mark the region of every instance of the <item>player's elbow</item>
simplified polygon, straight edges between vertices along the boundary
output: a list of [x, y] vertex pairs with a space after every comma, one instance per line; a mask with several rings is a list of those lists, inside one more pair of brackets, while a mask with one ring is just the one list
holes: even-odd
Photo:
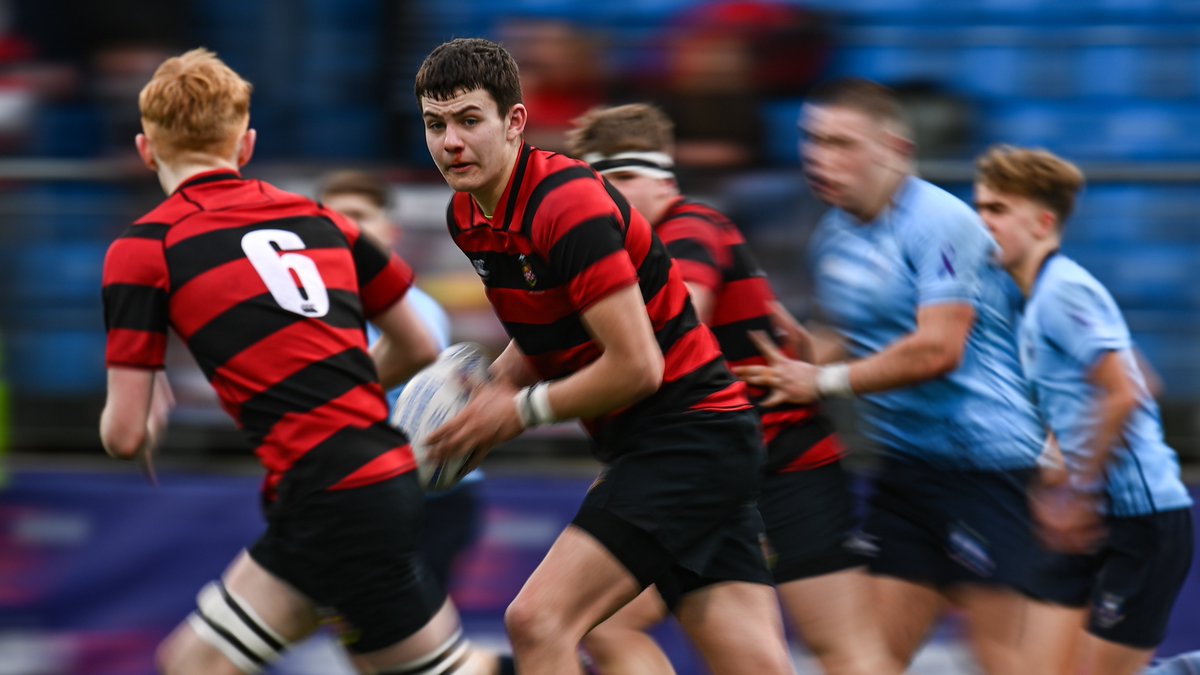
[[140, 429], [127, 429], [115, 428], [111, 425], [107, 427], [102, 426], [101, 441], [107, 453], [113, 457], [126, 460], [133, 459], [145, 444], [147, 432], [144, 428]]
[[657, 391], [661, 386], [663, 381], [665, 366], [663, 355], [658, 349], [645, 351], [633, 364], [632, 370], [632, 377], [630, 385], [637, 400], [645, 398]]

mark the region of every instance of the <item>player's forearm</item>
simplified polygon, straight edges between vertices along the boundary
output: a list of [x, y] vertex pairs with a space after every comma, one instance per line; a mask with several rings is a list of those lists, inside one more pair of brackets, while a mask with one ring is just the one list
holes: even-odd
[[963, 349], [950, 344], [937, 342], [915, 334], [902, 339], [876, 354], [850, 363], [850, 386], [856, 394], [866, 394], [915, 385], [944, 376], [958, 368], [963, 355]]
[[663, 363], [661, 354], [654, 351], [643, 355], [623, 355], [607, 352], [594, 362], [568, 378], [550, 383], [548, 391], [549, 406], [557, 419], [595, 418], [633, 404], [651, 395], [662, 385]]
[[489, 368], [489, 374], [492, 379], [507, 382], [516, 387], [522, 387], [531, 385], [537, 382], [539, 378], [530, 366], [526, 358], [519, 348], [515, 341], [510, 340], [504, 351], [494, 361]]
[[139, 424], [132, 424], [125, 420], [118, 419], [118, 414], [110, 404], [104, 408], [101, 416], [100, 427], [101, 442], [107, 454], [115, 458], [128, 460], [133, 458], [147, 446], [153, 442], [152, 429], [148, 419]]

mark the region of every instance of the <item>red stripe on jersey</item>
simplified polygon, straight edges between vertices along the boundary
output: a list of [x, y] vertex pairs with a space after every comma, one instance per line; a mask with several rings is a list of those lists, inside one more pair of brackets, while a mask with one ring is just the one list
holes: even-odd
[[711, 324], [715, 327], [770, 316], [770, 303], [775, 298], [768, 281], [765, 277], [753, 277], [726, 283], [722, 289], [718, 303], [714, 308]]
[[486, 288], [486, 295], [497, 311], [503, 310], [501, 321], [530, 324], [551, 324], [576, 312], [571, 302], [566, 287], [558, 287], [545, 290], [538, 294], [531, 294], [527, 290], [502, 288]]
[[373, 484], [417, 469], [417, 464], [410, 445], [406, 445], [394, 449], [374, 459], [329, 488], [331, 490], [344, 490]]
[[720, 353], [714, 348], [716, 342], [707, 326], [699, 324], [679, 339], [668, 351], [665, 355], [664, 382], [672, 382], [686, 376], [700, 367], [712, 361]]
[[728, 411], [745, 410], [750, 407], [745, 396], [745, 383], [740, 380], [736, 380], [727, 387], [711, 394], [689, 408], [690, 410], [711, 411]]
[[[765, 409], [760, 408], [765, 441], [768, 445], [786, 428], [812, 418], [816, 413], [816, 406], [805, 406], [781, 410]], [[765, 394], [765, 389], [760, 393], [755, 392], [756, 388], [746, 387], [752, 399], [756, 399]]]
[[[235, 419], [239, 416], [240, 406], [253, 397], [311, 364], [322, 361], [353, 347], [367, 350], [365, 332], [357, 329], [340, 329], [317, 322], [298, 322], [273, 335], [270, 340], [263, 340], [247, 348], [229, 360], [213, 374], [212, 384]], [[296, 346], [286, 350], [278, 348], [281, 342]], [[271, 377], [267, 380], [261, 379], [264, 374]]]
[[357, 418], [359, 411], [366, 412], [370, 418], [381, 419], [387, 416], [387, 405], [379, 385], [373, 384], [357, 387], [315, 409], [308, 411], [283, 415], [271, 430], [257, 451], [268, 471], [284, 473], [309, 450], [339, 431], [349, 426], [361, 426], [356, 424], [347, 424], [347, 413], [352, 411]]
[[390, 258], [387, 266], [360, 291], [365, 317], [370, 318], [384, 311], [403, 298], [413, 283], [414, 277], [412, 269], [397, 256], [393, 254]]
[[822, 467], [840, 460], [845, 456], [845, 448], [836, 434], [831, 434], [811, 447], [789, 464], [781, 469], [776, 473], [786, 473], [810, 470]]
[[606, 257], [577, 275], [569, 284], [569, 291], [576, 310], [581, 314], [585, 312], [596, 303], [614, 293], [638, 282], [638, 275], [627, 252], [619, 251]]
[[721, 274], [719, 269], [706, 264], [677, 258], [674, 263], [680, 270], [682, 278], [685, 282], [699, 285], [715, 293], [721, 286]]
[[163, 369], [167, 340], [167, 335], [163, 333], [126, 329], [113, 329], [108, 332], [106, 352], [106, 366], [113, 366], [150, 369]]
[[526, 356], [535, 371], [541, 375], [542, 379], [554, 379], [566, 376], [578, 371], [597, 359], [602, 352], [593, 341], [573, 348], [537, 356]]
[[133, 285], [145, 285], [166, 290], [169, 284], [165, 266], [163, 241], [154, 239], [131, 237], [122, 237], [112, 243], [106, 255], [104, 270], [104, 285], [128, 284]]

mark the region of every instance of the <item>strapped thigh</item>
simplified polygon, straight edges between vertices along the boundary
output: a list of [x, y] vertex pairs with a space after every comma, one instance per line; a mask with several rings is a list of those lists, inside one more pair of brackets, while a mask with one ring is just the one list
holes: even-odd
[[277, 660], [288, 645], [286, 640], [267, 625], [244, 600], [229, 592], [221, 580], [208, 583], [197, 596], [198, 608], [187, 619], [189, 625], [204, 640], [217, 649], [235, 665], [248, 674], [258, 673], [266, 666]]
[[431, 653], [404, 664], [393, 666], [385, 670], [379, 671], [379, 675], [447, 675], [458, 672], [461, 667], [466, 663], [470, 655], [470, 643], [465, 639], [461, 626], [449, 639]]

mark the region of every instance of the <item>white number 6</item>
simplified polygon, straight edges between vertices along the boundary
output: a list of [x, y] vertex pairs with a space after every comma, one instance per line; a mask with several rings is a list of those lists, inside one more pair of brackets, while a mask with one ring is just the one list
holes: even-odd
[[[296, 253], [280, 253], [280, 251], [305, 250], [304, 242], [293, 232], [275, 229], [265, 229], [248, 232], [241, 240], [241, 246], [245, 254], [277, 303], [284, 309], [308, 317], [322, 317], [329, 312], [329, 301], [326, 286], [314, 261], [309, 257]], [[298, 279], [300, 287], [295, 283]]]

